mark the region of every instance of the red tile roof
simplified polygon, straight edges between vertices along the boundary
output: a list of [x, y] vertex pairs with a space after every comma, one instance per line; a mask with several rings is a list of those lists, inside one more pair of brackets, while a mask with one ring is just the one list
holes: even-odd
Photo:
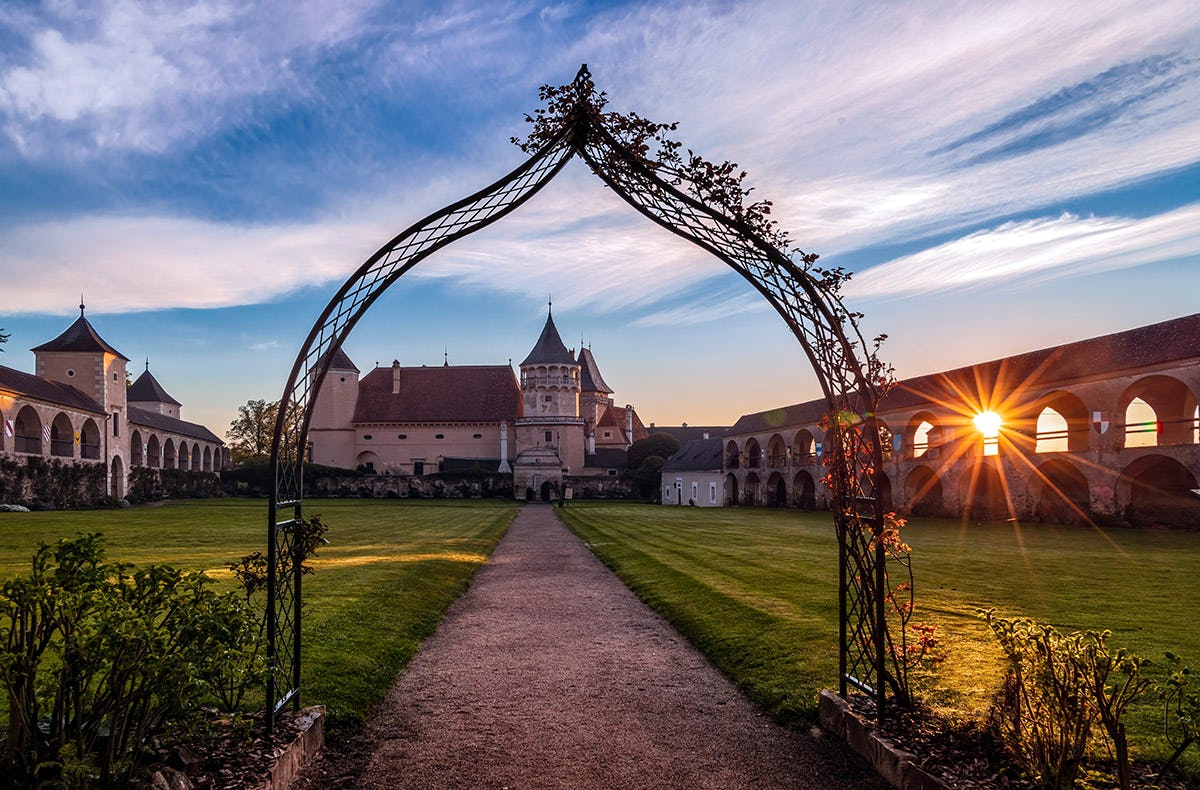
[[102, 405], [72, 386], [66, 385], [9, 368], [0, 365], [0, 390], [6, 390], [30, 399], [42, 401], [86, 412], [103, 415], [106, 413]]
[[377, 367], [360, 380], [354, 423], [403, 422], [484, 422], [515, 421], [520, 414], [521, 396], [517, 380], [509, 366], [439, 366], [435, 367], [399, 367], [400, 385], [398, 394], [393, 394], [393, 367]]
[[165, 415], [147, 411], [131, 405], [128, 409], [127, 421], [130, 426], [154, 429], [199, 439], [219, 445], [224, 445], [224, 442], [204, 426]]

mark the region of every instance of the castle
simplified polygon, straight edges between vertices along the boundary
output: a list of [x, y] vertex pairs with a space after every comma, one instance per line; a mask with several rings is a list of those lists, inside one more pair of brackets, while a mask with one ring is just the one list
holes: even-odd
[[375, 473], [409, 475], [472, 470], [512, 474], [517, 497], [551, 498], [565, 492], [573, 478], [615, 476], [625, 467], [628, 446], [649, 434], [631, 405], [616, 407], [590, 348], [580, 348], [578, 354], [564, 345], [549, 307], [545, 325], [531, 351], [521, 363], [519, 380], [509, 365], [405, 367], [395, 360], [390, 367], [377, 367], [364, 375], [341, 349], [332, 356], [327, 374], [315, 399], [309, 433], [310, 457], [314, 463]]
[[56, 338], [33, 349], [36, 361], [35, 376], [0, 365], [0, 456], [21, 460], [33, 457], [106, 466], [106, 495], [121, 500], [126, 494], [130, 467], [177, 469], [198, 472], [215, 472], [227, 467], [230, 457], [223, 441], [204, 426], [182, 420], [180, 414], [181, 404], [169, 395], [149, 371], [149, 363], [135, 382], [127, 383], [128, 358], [107, 343], [87, 320], [82, 303], [79, 318]]

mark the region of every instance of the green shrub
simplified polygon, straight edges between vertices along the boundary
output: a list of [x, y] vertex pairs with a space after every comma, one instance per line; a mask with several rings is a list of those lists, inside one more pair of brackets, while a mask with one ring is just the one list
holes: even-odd
[[186, 573], [165, 565], [134, 566], [107, 562], [101, 536], [92, 533], [38, 547], [29, 575], [6, 580], [0, 593], [0, 678], [9, 693], [8, 774], [17, 783], [39, 785], [50, 783], [115, 785], [129, 782], [150, 740], [170, 719], [186, 716], [209, 691], [205, 679], [232, 649], [244, 647], [244, 633], [227, 627], [242, 614], [241, 603], [235, 594], [218, 594], [210, 588], [211, 580], [202, 573]]
[[1165, 687], [1159, 690], [1164, 705], [1164, 734], [1174, 751], [1161, 770], [1160, 775], [1166, 776], [1190, 746], [1196, 745], [1200, 749], [1200, 693], [1189, 687], [1191, 670], [1184, 665], [1181, 658], [1169, 652], [1164, 655], [1171, 666]]
[[993, 731], [1010, 749], [1027, 775], [1045, 787], [1066, 788], [1074, 786], [1096, 722], [1100, 724], [1098, 735], [1112, 751], [1121, 788], [1131, 787], [1129, 756], [1123, 718], [1129, 706], [1146, 692], [1149, 682], [1142, 671], [1147, 662], [1122, 649], [1112, 652], [1108, 645], [1109, 632], [1076, 632], [1064, 635], [1052, 627], [1028, 618], [1005, 619], [995, 616], [994, 608], [979, 613], [988, 623], [1004, 651], [1008, 664], [1003, 684], [994, 701], [990, 717]]

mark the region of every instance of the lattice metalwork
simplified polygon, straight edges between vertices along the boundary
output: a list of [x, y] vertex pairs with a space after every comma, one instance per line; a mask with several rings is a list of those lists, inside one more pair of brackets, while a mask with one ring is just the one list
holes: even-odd
[[[268, 685], [268, 725], [287, 703], [299, 704], [301, 583], [302, 465], [312, 407], [334, 353], [372, 303], [403, 274], [433, 252], [501, 218], [522, 204], [557, 174], [571, 157], [578, 153], [593, 171], [644, 216], [716, 255], [752, 284], [783, 318], [806, 353], [821, 384], [830, 409], [829, 477], [841, 558], [841, 692], [851, 685], [874, 695], [882, 715], [884, 698], [883, 552], [879, 540], [873, 540], [882, 522], [882, 503], [866, 495], [881, 464], [880, 443], [873, 416], [879, 393], [859, 357], [868, 351], [836, 293], [746, 225], [678, 190], [619, 142], [596, 111], [581, 100], [554, 135], [522, 165], [488, 187], [414, 224], [378, 251], [342, 286], [317, 320], [297, 358], [283, 396], [271, 455], [275, 484], [269, 514], [268, 656], [273, 668]], [[585, 67], [577, 78], [591, 83]]]

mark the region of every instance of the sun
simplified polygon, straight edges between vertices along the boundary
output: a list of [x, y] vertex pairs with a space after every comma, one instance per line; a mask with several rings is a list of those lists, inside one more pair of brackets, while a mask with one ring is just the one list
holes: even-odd
[[985, 411], [979, 413], [974, 416], [973, 421], [975, 426], [982, 435], [987, 438], [996, 437], [1002, 424], [1002, 419], [997, 413], [990, 411]]

